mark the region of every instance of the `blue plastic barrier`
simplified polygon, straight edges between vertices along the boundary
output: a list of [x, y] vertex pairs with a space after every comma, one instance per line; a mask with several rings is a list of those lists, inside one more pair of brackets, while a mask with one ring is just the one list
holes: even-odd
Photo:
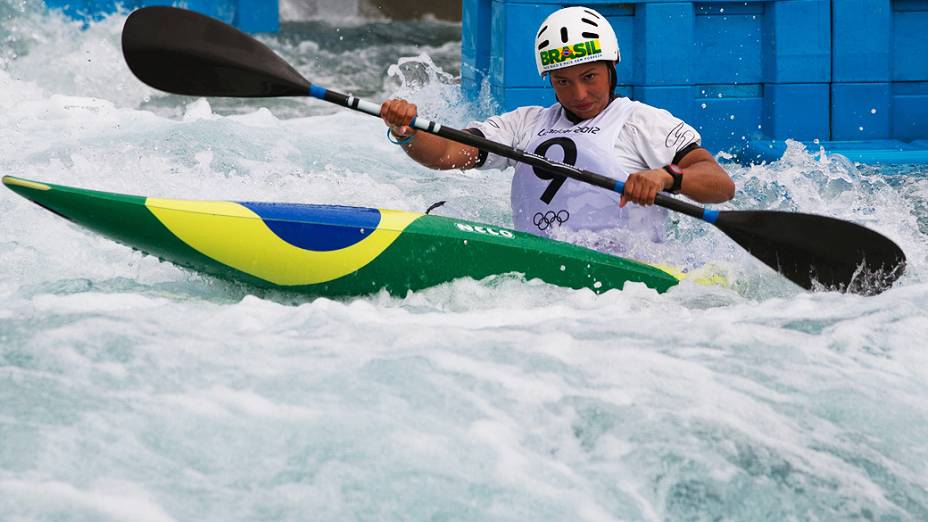
[[925, 29], [928, 24], [928, 0], [833, 0], [834, 47], [833, 81], [840, 83], [853, 82], [928, 81], [928, 49]]
[[834, 0], [833, 23], [834, 27], [832, 105], [832, 138], [837, 140], [892, 139], [911, 141], [928, 137], [928, 21], [928, 0]]
[[[579, 3], [599, 10], [614, 25], [623, 55], [618, 69], [620, 94], [666, 109], [700, 129], [706, 146], [714, 150], [744, 151], [757, 149], [756, 144], [788, 139], [827, 142], [853, 140], [856, 157], [866, 156], [861, 140], [874, 140], [872, 150], [911, 150], [911, 147], [888, 145], [886, 140], [928, 140], [928, 29], [928, 0], [754, 0], [701, 2], [680, 0], [584, 0]], [[476, 96], [485, 82], [496, 102], [506, 111], [525, 105], [550, 105], [554, 100], [553, 91], [535, 70], [533, 44], [535, 31], [549, 13], [577, 3], [558, 0], [464, 0], [462, 86], [468, 96]]]
[[275, 32], [279, 30], [278, 0], [186, 0], [182, 1], [160, 0], [46, 0], [47, 7], [61, 10], [70, 17], [78, 19], [97, 19], [114, 12], [120, 6], [129, 11], [142, 7], [157, 5], [177, 5], [216, 18], [248, 32]]

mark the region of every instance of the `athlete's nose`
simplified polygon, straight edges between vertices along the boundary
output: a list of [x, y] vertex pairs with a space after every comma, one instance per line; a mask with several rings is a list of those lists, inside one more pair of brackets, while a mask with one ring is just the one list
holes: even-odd
[[574, 102], [581, 102], [585, 99], [587, 94], [586, 89], [583, 85], [578, 83], [574, 87], [572, 94]]

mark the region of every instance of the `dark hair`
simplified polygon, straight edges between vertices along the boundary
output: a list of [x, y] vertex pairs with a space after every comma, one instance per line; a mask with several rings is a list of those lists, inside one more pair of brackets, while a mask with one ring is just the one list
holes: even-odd
[[610, 79], [610, 91], [614, 96], [616, 91], [617, 83], [617, 75], [616, 64], [613, 62], [607, 62], [607, 68], [609, 69]]

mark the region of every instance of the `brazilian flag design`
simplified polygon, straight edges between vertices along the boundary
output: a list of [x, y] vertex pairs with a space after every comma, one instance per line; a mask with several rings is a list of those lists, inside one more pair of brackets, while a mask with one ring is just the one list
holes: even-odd
[[615, 288], [621, 289], [626, 281], [641, 282], [661, 292], [677, 283], [678, 279], [660, 268], [544, 238], [472, 222], [397, 210], [306, 204], [183, 200], [140, 197], [68, 187], [7, 176], [2, 182], [18, 194], [72, 222], [148, 254], [197, 271], [261, 286], [329, 297], [364, 295], [384, 289], [396, 296], [463, 277], [479, 279], [495, 274], [516, 273], [560, 286], [591, 289], [598, 293]]

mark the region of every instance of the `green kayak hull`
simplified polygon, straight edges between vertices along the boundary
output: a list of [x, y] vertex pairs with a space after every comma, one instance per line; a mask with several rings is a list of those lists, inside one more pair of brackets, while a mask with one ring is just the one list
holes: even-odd
[[554, 285], [578, 289], [587, 287], [597, 293], [622, 288], [627, 281], [639, 282], [662, 293], [680, 280], [660, 268], [558, 241], [480, 223], [425, 214], [382, 209], [327, 205], [158, 199], [88, 190], [6, 176], [2, 181], [9, 189], [70, 221], [140, 251], [193, 270], [264, 287], [286, 289], [311, 295], [336, 297], [364, 295], [384, 289], [395, 296], [465, 277], [480, 279], [497, 274], [516, 273]]

